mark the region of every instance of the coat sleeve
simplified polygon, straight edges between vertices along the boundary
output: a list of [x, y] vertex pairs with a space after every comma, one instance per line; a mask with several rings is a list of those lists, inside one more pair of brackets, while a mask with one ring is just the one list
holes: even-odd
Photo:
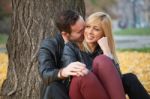
[[71, 63], [72, 62], [76, 62], [77, 60], [77, 55], [75, 51], [76, 50], [75, 47], [74, 47], [70, 44], [69, 43], [65, 45], [62, 57], [61, 59], [63, 67], [65, 67]]
[[47, 84], [47, 85], [54, 81], [60, 80], [57, 75], [58, 75], [59, 70], [56, 66], [55, 59], [54, 61], [55, 57], [54, 59], [55, 51], [52, 49], [55, 49], [55, 47], [53, 43], [53, 41], [48, 40], [44, 40], [42, 44], [41, 43], [41, 48], [40, 48], [38, 57], [39, 63], [39, 72], [41, 77], [45, 84]]

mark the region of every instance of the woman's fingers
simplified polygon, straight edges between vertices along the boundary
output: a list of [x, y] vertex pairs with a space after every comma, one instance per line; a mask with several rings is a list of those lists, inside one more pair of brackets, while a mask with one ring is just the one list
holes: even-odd
[[80, 62], [72, 62], [72, 63], [68, 65], [68, 66], [63, 69], [63, 73], [65, 77], [68, 77], [69, 75], [74, 76], [84, 76], [85, 74], [86, 73], [81, 71], [85, 69], [86, 69], [86, 65]]

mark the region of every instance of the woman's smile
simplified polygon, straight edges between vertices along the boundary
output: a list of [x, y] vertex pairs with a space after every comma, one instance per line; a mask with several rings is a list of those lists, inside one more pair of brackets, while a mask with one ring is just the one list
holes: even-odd
[[87, 35], [87, 39], [89, 40], [93, 40], [95, 37], [92, 35]]

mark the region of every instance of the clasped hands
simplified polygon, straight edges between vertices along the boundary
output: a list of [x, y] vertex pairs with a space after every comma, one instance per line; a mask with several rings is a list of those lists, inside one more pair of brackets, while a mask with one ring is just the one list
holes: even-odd
[[88, 74], [89, 70], [87, 69], [85, 64], [80, 62], [73, 62], [71, 63], [67, 66], [64, 68], [63, 67], [60, 73], [59, 71], [59, 76], [65, 77], [74, 76], [83, 76]]

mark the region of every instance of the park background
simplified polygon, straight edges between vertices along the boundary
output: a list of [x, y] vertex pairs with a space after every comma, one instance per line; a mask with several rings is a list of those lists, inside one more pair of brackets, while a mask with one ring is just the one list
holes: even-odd
[[[150, 93], [150, 1], [148, 0], [84, 0], [85, 4], [86, 12], [86, 17], [92, 13], [96, 12], [97, 11], [102, 11], [106, 12], [110, 15], [112, 19], [113, 31], [116, 44], [117, 51], [117, 55], [119, 60], [121, 69], [123, 73], [127, 73], [130, 72], [135, 73], [149, 93]], [[7, 70], [9, 62], [8, 52], [6, 46], [9, 35], [12, 33], [11, 29], [11, 25], [12, 7], [11, 0], [0, 0], [0, 88], [7, 77]]]

